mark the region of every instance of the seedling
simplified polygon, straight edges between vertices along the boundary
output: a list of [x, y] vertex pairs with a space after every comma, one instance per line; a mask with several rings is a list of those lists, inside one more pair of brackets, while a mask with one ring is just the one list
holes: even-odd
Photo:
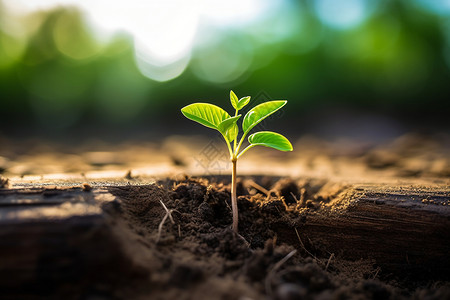
[[233, 221], [232, 228], [234, 232], [238, 233], [238, 211], [236, 195], [236, 172], [237, 160], [250, 149], [255, 146], [263, 146], [273, 148], [282, 151], [292, 151], [293, 147], [287, 138], [278, 133], [267, 131], [262, 131], [251, 134], [248, 138], [249, 145], [242, 150], [241, 148], [245, 138], [254, 127], [263, 120], [283, 107], [288, 102], [284, 100], [270, 101], [258, 105], [249, 110], [242, 120], [242, 129], [243, 133], [238, 143], [237, 141], [239, 132], [237, 122], [242, 115], [237, 113], [250, 102], [250, 96], [239, 99], [233, 91], [230, 91], [230, 100], [232, 105], [235, 110], [235, 115], [232, 117], [223, 109], [215, 105], [207, 103], [196, 103], [183, 107], [181, 110], [184, 116], [207, 127], [218, 130], [224, 138], [228, 148], [232, 165], [232, 180], [231, 197]]

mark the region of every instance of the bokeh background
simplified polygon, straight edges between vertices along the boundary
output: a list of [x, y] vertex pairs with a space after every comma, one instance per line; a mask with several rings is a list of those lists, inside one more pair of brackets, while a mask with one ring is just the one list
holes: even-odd
[[433, 132], [448, 131], [450, 107], [450, 0], [361, 0], [269, 1], [265, 0], [195, 1], [170, 0], [166, 1], [46, 0], [0, 0], [0, 135], [10, 138], [38, 137], [61, 140], [81, 140], [92, 137], [110, 140], [135, 139], [156, 139], [175, 134], [211, 133], [181, 116], [180, 107], [196, 101], [212, 102], [232, 111], [228, 96], [231, 88], [240, 96], [253, 95], [253, 104], [268, 100], [285, 99], [289, 102], [281, 116], [270, 123], [270, 129], [279, 130], [289, 136], [311, 134], [327, 138], [348, 137], [375, 141], [387, 139], [412, 131]]

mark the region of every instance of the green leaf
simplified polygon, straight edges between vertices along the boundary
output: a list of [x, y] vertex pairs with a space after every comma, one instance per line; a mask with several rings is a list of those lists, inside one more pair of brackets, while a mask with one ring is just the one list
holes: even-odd
[[241, 98], [238, 102], [237, 106], [238, 108], [236, 109], [240, 110], [244, 107], [249, 103], [251, 97], [249, 96], [248, 96]]
[[238, 106], [238, 102], [239, 102], [238, 98], [235, 93], [231, 90], [230, 91], [230, 101], [233, 107], [237, 110], [239, 110]]
[[218, 129], [227, 140], [229, 142], [231, 142], [237, 137], [238, 133], [238, 127], [236, 124], [237, 120], [241, 117], [241, 115], [237, 115], [239, 116], [231, 117], [223, 121], [219, 124]]
[[278, 110], [288, 102], [284, 100], [278, 100], [276, 101], [272, 101], [266, 102], [256, 106], [249, 111], [245, 116], [243, 120], [242, 127], [245, 134], [246, 134], [255, 126], [263, 120]]
[[230, 118], [230, 116], [226, 111], [219, 107], [215, 105], [206, 103], [195, 103], [186, 106], [181, 109], [182, 114], [189, 119], [199, 123], [209, 128], [218, 129], [219, 124], [226, 119]]
[[266, 131], [263, 131], [252, 134], [248, 138], [249, 143], [253, 145], [258, 145], [273, 148], [282, 151], [292, 151], [293, 149], [292, 145], [288, 139], [282, 135], [274, 132]]

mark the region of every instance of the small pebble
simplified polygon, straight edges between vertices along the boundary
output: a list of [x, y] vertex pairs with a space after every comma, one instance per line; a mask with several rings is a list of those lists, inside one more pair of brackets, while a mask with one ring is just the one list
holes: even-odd
[[83, 183], [82, 186], [82, 190], [86, 192], [88, 192], [92, 190], [92, 186], [87, 183]]
[[291, 283], [286, 283], [279, 285], [276, 291], [276, 299], [281, 300], [289, 300], [302, 299], [306, 296], [307, 292], [307, 290], [302, 286]]

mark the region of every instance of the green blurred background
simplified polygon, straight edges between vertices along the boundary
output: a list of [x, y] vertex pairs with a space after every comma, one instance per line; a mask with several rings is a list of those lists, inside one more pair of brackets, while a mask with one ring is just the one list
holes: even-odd
[[291, 136], [309, 133], [326, 137], [347, 136], [360, 139], [380, 140], [411, 131], [448, 131], [450, 106], [450, 0], [381, 0], [251, 1], [185, 1], [25, 0], [0, 0], [0, 135], [14, 138], [39, 137], [65, 140], [92, 137], [116, 140], [131, 138], [153, 139], [173, 134], [210, 133], [181, 116], [180, 107], [196, 101], [212, 102], [231, 111], [228, 95], [231, 88], [241, 97], [251, 95], [255, 104], [266, 100], [287, 99], [289, 103], [284, 112], [270, 123], [270, 129], [279, 130]]

